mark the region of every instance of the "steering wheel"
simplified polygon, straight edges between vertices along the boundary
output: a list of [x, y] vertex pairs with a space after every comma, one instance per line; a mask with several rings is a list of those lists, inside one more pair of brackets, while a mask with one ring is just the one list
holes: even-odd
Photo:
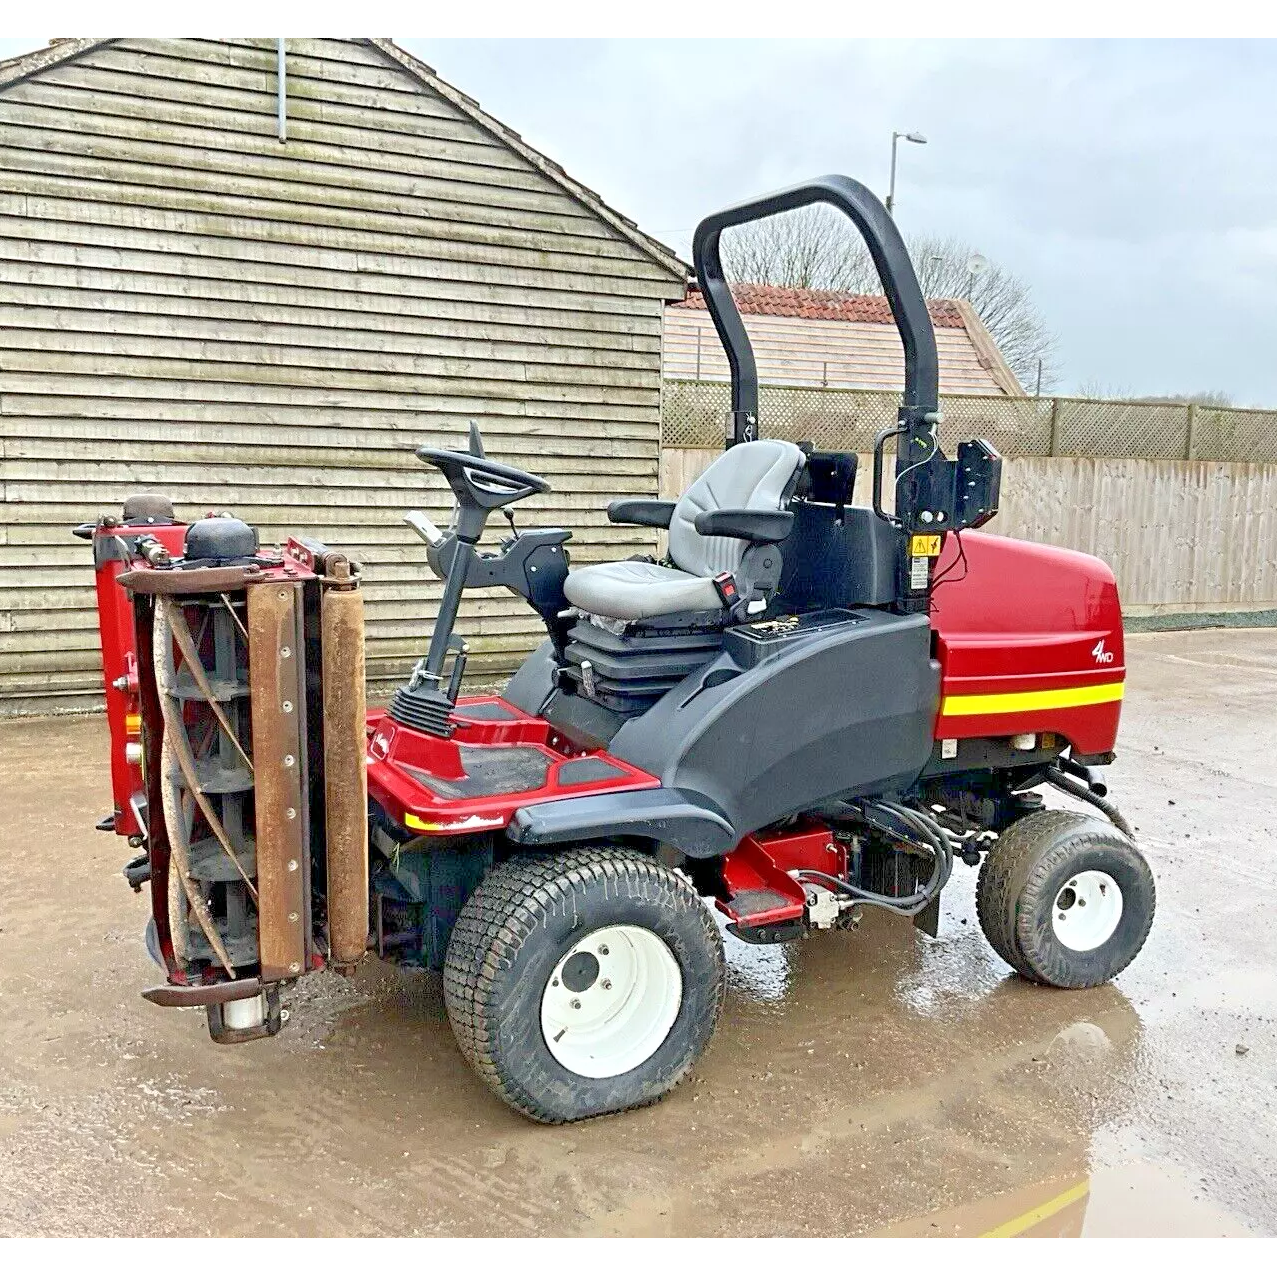
[[461, 505], [471, 504], [486, 510], [493, 510], [535, 494], [550, 491], [550, 484], [542, 478], [479, 456], [423, 447], [416, 450], [416, 457], [441, 470]]

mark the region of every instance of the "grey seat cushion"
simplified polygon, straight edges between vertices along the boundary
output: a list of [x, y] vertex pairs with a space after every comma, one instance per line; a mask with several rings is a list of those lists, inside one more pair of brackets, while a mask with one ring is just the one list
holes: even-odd
[[623, 561], [589, 566], [571, 572], [565, 584], [565, 595], [571, 604], [585, 612], [625, 620], [638, 620], [675, 612], [713, 610], [721, 607], [721, 601], [712, 579], [697, 577], [676, 569], [639, 561]]
[[736, 573], [749, 543], [736, 538], [703, 536], [694, 527], [695, 516], [705, 511], [741, 509], [775, 511], [785, 508], [799, 474], [805, 464], [805, 456], [795, 444], [782, 440], [759, 440], [733, 446], [717, 458], [690, 486], [675, 507], [669, 530], [669, 557], [676, 566], [692, 575], [710, 577], [723, 572]]
[[703, 536], [694, 527], [695, 517], [704, 511], [742, 509], [775, 511], [785, 508], [806, 458], [795, 444], [781, 440], [762, 440], [736, 445], [719, 456], [691, 486], [675, 506], [669, 530], [669, 556], [675, 568], [634, 561], [596, 565], [570, 572], [564, 588], [567, 601], [584, 611], [621, 620], [639, 620], [679, 611], [715, 610], [723, 606], [712, 579], [721, 572], [736, 574], [749, 543], [736, 538]]

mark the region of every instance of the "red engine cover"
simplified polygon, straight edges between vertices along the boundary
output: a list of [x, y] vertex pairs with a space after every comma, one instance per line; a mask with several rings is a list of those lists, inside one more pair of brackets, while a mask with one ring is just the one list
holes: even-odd
[[942, 670], [942, 699], [935, 730], [936, 739], [1052, 732], [1061, 734], [1083, 755], [1112, 751], [1116, 739], [1125, 673], [1122, 617], [1113, 572], [1100, 560], [1078, 552], [976, 532], [964, 532], [961, 543], [967, 560], [964, 574], [955, 537], [948, 536], [935, 575], [953, 574], [933, 592], [932, 618]]

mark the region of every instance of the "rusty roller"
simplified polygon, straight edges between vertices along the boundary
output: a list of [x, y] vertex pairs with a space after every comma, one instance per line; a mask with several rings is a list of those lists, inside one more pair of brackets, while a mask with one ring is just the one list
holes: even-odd
[[364, 953], [367, 945], [369, 896], [365, 705], [364, 613], [362, 595], [355, 588], [343, 588], [339, 583], [346, 565], [340, 561], [333, 566], [335, 579], [323, 593], [321, 622], [324, 699], [323, 706], [327, 865], [327, 896], [330, 961], [341, 966], [356, 962]]

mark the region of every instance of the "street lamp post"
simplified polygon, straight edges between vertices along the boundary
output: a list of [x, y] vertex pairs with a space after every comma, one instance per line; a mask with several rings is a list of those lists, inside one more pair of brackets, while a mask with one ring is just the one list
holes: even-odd
[[891, 159], [889, 189], [886, 201], [886, 208], [889, 214], [894, 215], [898, 141], [902, 138], [907, 141], [916, 144], [926, 144], [927, 138], [917, 131], [902, 132], [892, 131]]

